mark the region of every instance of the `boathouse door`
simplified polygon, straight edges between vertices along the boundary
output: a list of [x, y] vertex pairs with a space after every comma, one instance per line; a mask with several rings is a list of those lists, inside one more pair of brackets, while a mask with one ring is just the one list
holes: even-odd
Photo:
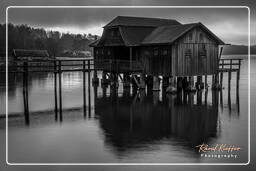
[[207, 55], [206, 51], [205, 44], [199, 44], [198, 57], [198, 72], [201, 74], [205, 74], [207, 70], [207, 63], [206, 58], [207, 60]]

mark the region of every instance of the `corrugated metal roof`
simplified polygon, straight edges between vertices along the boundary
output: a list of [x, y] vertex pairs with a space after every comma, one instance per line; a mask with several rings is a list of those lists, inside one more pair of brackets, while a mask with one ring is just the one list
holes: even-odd
[[18, 49], [14, 49], [13, 52], [14, 56], [19, 57], [49, 57], [49, 55], [47, 51], [45, 50], [32, 50]]
[[136, 26], [153, 27], [157, 27], [167, 25], [178, 25], [180, 24], [178, 21], [171, 19], [152, 18], [139, 17], [123, 16], [122, 16], [118, 16], [115, 18], [110, 22], [106, 25], [104, 27], [122, 26]]

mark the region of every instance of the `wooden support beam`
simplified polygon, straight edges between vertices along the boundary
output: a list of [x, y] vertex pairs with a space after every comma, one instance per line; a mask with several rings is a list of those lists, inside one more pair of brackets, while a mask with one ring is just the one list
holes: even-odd
[[61, 81], [62, 77], [62, 73], [61, 69], [62, 65], [61, 67], [61, 61], [59, 61], [59, 66], [58, 70], [59, 74], [59, 112], [60, 118], [59, 116], [61, 123], [62, 121], [62, 79]]
[[156, 91], [160, 91], [159, 77], [157, 76], [153, 76], [153, 89], [151, 90]]
[[88, 116], [90, 119], [91, 115], [91, 75], [90, 66], [90, 62], [89, 60], [87, 64], [88, 66]]
[[24, 70], [23, 75], [23, 96], [24, 106], [24, 110], [25, 124], [28, 125], [29, 125], [30, 121], [29, 116], [29, 106], [28, 102], [29, 104], [28, 95], [28, 64], [29, 63], [25, 62], [23, 64], [23, 72]]
[[86, 65], [84, 60], [83, 63], [83, 104], [84, 118], [86, 117], [86, 84], [85, 71], [86, 67], [84, 66]]
[[130, 68], [130, 72], [132, 72], [132, 54], [133, 50], [132, 47], [129, 47], [129, 56]]
[[145, 73], [144, 75], [141, 71], [140, 75], [140, 79], [139, 88], [141, 89], [145, 89], [146, 85], [145, 84]]
[[129, 73], [124, 73], [123, 76], [123, 84], [124, 88], [130, 88], [130, 77]]
[[99, 79], [97, 73], [97, 71], [98, 70], [94, 69], [92, 83], [95, 84], [99, 84]]
[[57, 94], [57, 65], [55, 60], [54, 62], [54, 94], [55, 108], [55, 121], [59, 120], [58, 119], [58, 100], [57, 97], [58, 99]]

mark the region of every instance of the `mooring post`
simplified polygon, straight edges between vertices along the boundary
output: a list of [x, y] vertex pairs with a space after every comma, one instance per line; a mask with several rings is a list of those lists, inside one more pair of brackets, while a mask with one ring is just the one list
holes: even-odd
[[212, 89], [215, 89], [216, 86], [215, 81], [215, 75], [213, 73], [212, 78]]
[[205, 87], [204, 86], [205, 90], [208, 90], [208, 86], [207, 79], [208, 75], [206, 73], [204, 77], [205, 79], [205, 85], [204, 83]]
[[62, 74], [61, 67], [62, 63], [61, 65], [61, 60], [59, 60], [59, 69], [58, 67], [59, 71], [59, 108], [60, 120], [62, 123]]
[[237, 91], [239, 91], [238, 88], [239, 90], [239, 85], [240, 75], [240, 71], [241, 59], [239, 59], [238, 62], [239, 62], [238, 65], [237, 75], [236, 84]]
[[99, 79], [97, 73], [97, 71], [94, 64], [94, 72], [92, 82], [94, 84], [99, 84]]
[[59, 120], [58, 119], [58, 107], [57, 92], [57, 67], [56, 60], [54, 60], [54, 93], [55, 107], [55, 121]]
[[141, 72], [140, 75], [140, 79], [139, 88], [141, 89], [145, 89], [145, 74]]
[[232, 75], [231, 69], [229, 69], [228, 74], [228, 91], [230, 91], [231, 85], [231, 73]]
[[177, 77], [177, 91], [182, 91], [182, 77]]
[[23, 92], [24, 108], [25, 124], [28, 125], [29, 125], [29, 112], [28, 97], [28, 64], [29, 63], [25, 62], [23, 64]]
[[91, 80], [90, 76], [91, 78], [90, 73], [91, 73], [90, 68], [90, 60], [87, 61], [88, 67], [88, 109], [89, 107], [88, 112], [89, 119], [91, 116], [91, 82], [90, 84]]
[[151, 90], [156, 91], [160, 91], [159, 78], [158, 76], [153, 76], [153, 89]]
[[169, 83], [169, 77], [165, 76], [163, 76], [162, 83], [162, 89], [166, 89], [168, 87]]
[[175, 77], [174, 76], [170, 76], [169, 79], [169, 85], [166, 90], [167, 93], [176, 93], [177, 91], [177, 87], [175, 85]]
[[203, 89], [204, 87], [202, 81], [202, 76], [197, 76], [196, 89], [199, 90]]
[[222, 60], [222, 63], [220, 75], [220, 84], [221, 90], [223, 87], [223, 74], [224, 70], [223, 72], [224, 66], [224, 60]]
[[152, 89], [153, 85], [153, 77], [151, 75], [147, 75], [146, 80], [147, 87], [148, 91], [150, 89]]
[[108, 84], [108, 81], [106, 75], [106, 71], [103, 71], [102, 74], [101, 84]]
[[83, 62], [83, 103], [84, 117], [86, 117], [86, 78], [85, 77], [86, 69], [85, 64], [86, 66], [85, 61], [84, 59]]
[[188, 89], [188, 91], [192, 91], [194, 86], [192, 76], [189, 76], [188, 85], [187, 91]]
[[202, 104], [202, 91], [197, 91], [197, 104], [200, 104], [198, 105]]
[[207, 100], [208, 102], [207, 98], [208, 100], [208, 91], [205, 91], [205, 105], [207, 105]]
[[130, 88], [130, 77], [129, 73], [124, 73], [123, 76], [123, 87], [126, 89]]

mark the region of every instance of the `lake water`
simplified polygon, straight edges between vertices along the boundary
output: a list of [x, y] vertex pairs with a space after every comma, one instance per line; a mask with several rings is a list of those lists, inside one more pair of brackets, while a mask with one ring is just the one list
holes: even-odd
[[[29, 124], [26, 124], [23, 113], [22, 75], [10, 75], [8, 103], [9, 120], [8, 145], [9, 157], [8, 161], [12, 163], [86, 163], [210, 163], [246, 163], [248, 159], [248, 62], [246, 58], [242, 61], [241, 76], [238, 97], [236, 89], [236, 74], [232, 74], [230, 104], [229, 101], [227, 87], [227, 74], [224, 74], [224, 89], [221, 94], [210, 90], [193, 94], [167, 95], [162, 92], [155, 92], [149, 91], [137, 93], [130, 91], [124, 91], [121, 82], [116, 92], [104, 87], [86, 87], [86, 92], [91, 94], [89, 107], [89, 97], [87, 96], [86, 114], [83, 109], [83, 90], [82, 73], [78, 72], [63, 73], [62, 83], [63, 107], [63, 120], [56, 119], [54, 112], [54, 87], [53, 74], [49, 73], [43, 74], [30, 74], [28, 88], [30, 113]], [[237, 152], [231, 152], [238, 158], [216, 158], [202, 157], [195, 146], [203, 143], [210, 145], [223, 144], [239, 146], [241, 150]], [[5, 87], [3, 83], [0, 92], [0, 115], [5, 115]], [[5, 117], [0, 117], [0, 131], [3, 135], [5, 131]], [[251, 63], [251, 74], [256, 74], [256, 60], [252, 58]], [[210, 152], [206, 154], [225, 154], [223, 153]], [[256, 83], [255, 79], [251, 79], [251, 84]], [[211, 81], [209, 76], [209, 85]]]

